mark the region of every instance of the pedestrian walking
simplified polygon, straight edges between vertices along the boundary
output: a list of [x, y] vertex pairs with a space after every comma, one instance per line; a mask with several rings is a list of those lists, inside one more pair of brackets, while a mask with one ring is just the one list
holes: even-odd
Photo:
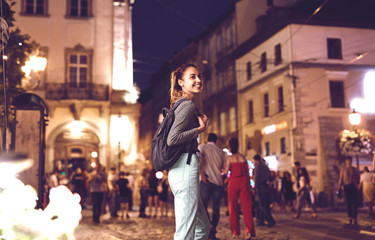
[[[303, 176], [307, 185], [310, 185], [310, 179], [307, 169], [303, 167], [301, 167], [301, 163], [299, 161], [295, 161], [297, 162], [294, 162], [294, 173], [296, 177], [296, 181], [297, 189], [301, 188], [300, 187], [300, 178]], [[302, 169], [301, 171], [299, 170]]]
[[216, 229], [218, 225], [220, 217], [220, 205], [222, 196], [224, 191], [223, 178], [222, 172], [223, 172], [225, 165], [225, 154], [221, 148], [216, 145], [217, 135], [209, 132], [207, 142], [209, 143], [198, 146], [201, 156], [201, 170], [200, 193], [202, 202], [208, 214], [207, 208], [209, 200], [211, 200], [212, 211], [211, 222], [211, 227], [209, 235], [209, 239], [216, 239]]
[[302, 207], [305, 202], [308, 204], [311, 209], [311, 217], [315, 219], [317, 218], [316, 209], [314, 205], [311, 201], [310, 194], [309, 186], [304, 175], [306, 174], [302, 173], [304, 171], [304, 167], [299, 169], [301, 176], [299, 180], [299, 186], [300, 186], [297, 191], [297, 212], [294, 216], [295, 219], [299, 218], [301, 213]]
[[116, 183], [118, 179], [115, 166], [110, 169], [110, 171], [107, 178], [108, 192], [108, 204], [111, 217], [116, 218], [118, 217], [117, 211], [118, 209], [118, 199], [117, 194]]
[[[149, 214], [150, 218], [152, 216], [155, 218], [157, 217], [159, 204], [158, 197], [158, 193], [157, 188], [158, 184], [158, 180], [156, 176], [156, 173], [154, 169], [152, 169], [148, 177], [148, 182], [149, 186], [148, 193], [148, 206]], [[152, 211], [153, 207], [154, 209], [154, 215], [152, 215]]]
[[147, 178], [147, 169], [144, 169], [142, 172], [141, 176], [138, 178], [137, 183], [140, 193], [140, 198], [139, 217], [142, 218], [146, 218], [147, 216], [145, 212], [146, 207], [148, 199], [148, 190], [149, 186]]
[[271, 201], [271, 192], [269, 188], [268, 182], [270, 178], [270, 170], [266, 165], [264, 161], [258, 153], [253, 158], [255, 164], [254, 173], [254, 182], [255, 186], [256, 196], [258, 200], [257, 217], [259, 227], [265, 224], [264, 220], [267, 221], [267, 226], [270, 227], [274, 226], [276, 223], [271, 213], [270, 207]]
[[72, 175], [71, 174], [70, 181], [73, 186], [73, 193], [77, 193], [80, 195], [81, 199], [80, 204], [83, 210], [84, 209], [86, 208], [85, 202], [87, 191], [86, 185], [88, 178], [88, 176], [86, 172], [83, 172], [81, 168], [79, 167], [77, 167], [74, 173]]
[[238, 198], [240, 198], [243, 216], [244, 216], [245, 230], [246, 239], [249, 240], [256, 235], [253, 221], [252, 210], [252, 200], [250, 184], [249, 167], [246, 158], [242, 154], [238, 153], [239, 144], [237, 138], [231, 138], [228, 143], [231, 154], [226, 157], [226, 162], [225, 173], [231, 172], [230, 173], [228, 184], [228, 203], [230, 223], [231, 230], [234, 240], [238, 238], [240, 234], [239, 214]]
[[[159, 183], [158, 186], [158, 195], [159, 193], [158, 200], [159, 198], [161, 217], [167, 218], [169, 209], [168, 206], [169, 185], [168, 180], [168, 172], [169, 171], [165, 170], [163, 172], [163, 177]], [[161, 188], [161, 191], [159, 191], [159, 188]]]
[[89, 180], [88, 181], [90, 189], [91, 197], [92, 202], [93, 222], [99, 224], [100, 222], [100, 216], [102, 212], [102, 205], [104, 197], [104, 193], [106, 188], [106, 184], [107, 180], [105, 175], [103, 173], [99, 168], [99, 165], [97, 168], [93, 170], [89, 176]]
[[125, 176], [126, 178], [129, 182], [130, 197], [129, 198], [129, 211], [132, 211], [133, 207], [133, 194], [135, 185], [135, 181], [133, 175], [132, 176], [129, 172], [125, 172]]
[[120, 210], [121, 216], [120, 214], [121, 219], [124, 219], [124, 215], [127, 217], [125, 218], [130, 218], [129, 213], [128, 215], [129, 209], [129, 204], [130, 200], [129, 199], [130, 197], [129, 182], [125, 175], [125, 172], [120, 172], [119, 177], [119, 178], [116, 182], [116, 188], [118, 192], [119, 199], [120, 205]]
[[340, 172], [339, 179], [339, 188], [343, 189], [347, 205], [347, 215], [349, 219], [349, 224], [353, 224], [356, 225], [357, 223], [358, 201], [358, 191], [357, 187], [358, 183], [358, 170], [354, 167], [352, 165], [352, 158], [351, 156], [347, 156], [345, 162], [345, 166], [343, 166]]
[[364, 167], [364, 171], [361, 175], [360, 178], [360, 182], [358, 188], [359, 190], [362, 186], [362, 190], [364, 197], [369, 209], [368, 210], [368, 214], [371, 216], [373, 216], [373, 209], [375, 194], [375, 174], [370, 172], [367, 166]]
[[174, 240], [207, 239], [210, 225], [208, 217], [200, 197], [199, 185], [200, 165], [200, 158], [194, 153], [198, 151], [198, 144], [197, 139], [199, 134], [205, 131], [207, 126], [208, 120], [206, 115], [200, 115], [194, 102], [193, 101], [196, 95], [202, 91], [203, 83], [200, 78], [201, 76], [196, 66], [191, 64], [184, 64], [171, 73], [171, 106], [185, 98], [191, 101], [184, 101], [174, 110], [175, 118], [167, 138], [167, 145], [172, 146], [184, 144], [186, 146], [185, 151], [176, 162], [169, 170], [168, 180], [172, 191], [174, 195], [176, 232], [175, 230]]
[[282, 188], [283, 198], [285, 202], [285, 205], [287, 205], [292, 208], [290, 209], [294, 212], [296, 211], [295, 208], [296, 193], [294, 192], [293, 187], [294, 184], [291, 178], [291, 174], [287, 171], [284, 171], [283, 173], [282, 184]]

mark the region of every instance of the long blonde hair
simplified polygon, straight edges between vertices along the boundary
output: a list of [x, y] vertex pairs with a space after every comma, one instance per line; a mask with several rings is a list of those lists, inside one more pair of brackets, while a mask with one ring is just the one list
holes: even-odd
[[182, 78], [187, 68], [191, 67], [198, 68], [193, 64], [183, 64], [171, 73], [170, 82], [171, 83], [170, 94], [171, 99], [170, 100], [170, 106], [172, 107], [175, 102], [180, 98], [184, 96], [184, 94], [182, 88], [178, 83], [178, 80]]

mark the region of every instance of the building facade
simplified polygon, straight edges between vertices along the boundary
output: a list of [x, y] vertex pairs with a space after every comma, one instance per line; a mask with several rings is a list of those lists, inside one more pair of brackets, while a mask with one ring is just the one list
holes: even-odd
[[[208, 133], [213, 132], [219, 136], [218, 144], [224, 148], [228, 139], [238, 135], [237, 123], [236, 119], [237, 111], [237, 102], [235, 72], [234, 68], [235, 60], [231, 55], [232, 51], [236, 48], [236, 29], [235, 6], [233, 6], [225, 12], [203, 32], [170, 58], [154, 76], [151, 83], [152, 89], [151, 107], [152, 111], [151, 122], [152, 127], [151, 131], [153, 136], [162, 119], [161, 114], [161, 108], [170, 106], [170, 76], [171, 72], [184, 63], [191, 63], [197, 66], [202, 75], [203, 82], [203, 92], [196, 97], [195, 102], [200, 112], [206, 114], [209, 119], [209, 124], [207, 130], [200, 135], [200, 144], [206, 141]], [[143, 131], [140, 137], [142, 149], [149, 149], [151, 142], [150, 134]], [[149, 114], [141, 115], [141, 119], [149, 119]], [[151, 108], [148, 103], [141, 108]], [[142, 152], [146, 156], [150, 156], [150, 153]]]
[[87, 170], [95, 164], [100, 164], [106, 167], [134, 166], [140, 158], [137, 150], [138, 140], [138, 122], [140, 114], [140, 107], [136, 102], [138, 95], [138, 90], [133, 84], [132, 29], [131, 15], [133, 0], [107, 0], [95, 1], [91, 0], [37, 1], [17, 0], [13, 8], [15, 12], [15, 23], [22, 33], [28, 34], [40, 47], [35, 55], [46, 58], [47, 65], [44, 71], [35, 71], [23, 83], [28, 92], [37, 94], [46, 102], [49, 112], [46, 130], [46, 173], [57, 169], [70, 172], [76, 166], [81, 166]]
[[[343, 157], [338, 150], [337, 142], [340, 131], [351, 128], [347, 115], [354, 109], [362, 113], [362, 121], [359, 127], [374, 133], [375, 112], [369, 103], [371, 87], [375, 80], [373, 76], [375, 55], [373, 51], [375, 45], [370, 41], [375, 33], [375, 26], [365, 19], [370, 16], [362, 2], [354, 5], [349, 1], [340, 2], [331, 1], [307, 22], [306, 21], [321, 3], [310, 4], [296, 4], [287, 11], [283, 9], [271, 8], [267, 15], [257, 20], [263, 28], [259, 28], [257, 33], [236, 50], [236, 63], [238, 98], [238, 121], [242, 150], [250, 160], [257, 152], [264, 156], [271, 170], [292, 172], [293, 161], [299, 161], [308, 170], [312, 179], [313, 191], [317, 194], [323, 191], [326, 195], [331, 206], [336, 203], [335, 193]], [[338, 5], [344, 3], [342, 9], [362, 9], [362, 13], [354, 12], [349, 15], [343, 12], [332, 12]], [[359, 156], [360, 165], [371, 165], [372, 154]], [[277, 24], [269, 25], [277, 20]]]

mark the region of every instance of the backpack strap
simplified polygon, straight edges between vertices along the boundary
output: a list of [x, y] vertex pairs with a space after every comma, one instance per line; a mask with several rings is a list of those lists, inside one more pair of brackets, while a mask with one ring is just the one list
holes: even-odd
[[186, 164], [190, 165], [191, 159], [193, 153], [199, 152], [199, 150], [195, 149], [191, 149], [194, 147], [192, 147], [194, 142], [194, 138], [191, 143], [190, 148], [188, 154], [188, 158]]

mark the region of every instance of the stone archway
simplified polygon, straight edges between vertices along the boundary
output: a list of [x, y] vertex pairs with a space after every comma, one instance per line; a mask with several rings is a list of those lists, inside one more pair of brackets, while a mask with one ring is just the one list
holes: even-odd
[[54, 142], [54, 153], [53, 168], [56, 170], [63, 171], [69, 176], [73, 170], [77, 167], [79, 167], [84, 170], [90, 170], [91, 162], [97, 160], [91, 156], [93, 152], [99, 153], [99, 146], [100, 142], [98, 136], [94, 132], [89, 129], [82, 129], [79, 134], [74, 134], [71, 130], [67, 129], [58, 134]]
[[[105, 151], [106, 145], [106, 139], [103, 139], [103, 134], [97, 126], [85, 121], [72, 121], [55, 127], [50, 133], [47, 139], [47, 155], [46, 168], [47, 172], [51, 172], [57, 168], [62, 168], [66, 170], [72, 167], [70, 164], [74, 166], [79, 165], [84, 168], [89, 168], [90, 162], [92, 160], [91, 153], [95, 152], [99, 154], [101, 163], [106, 155]], [[76, 129], [75, 124], [79, 124], [78, 130]]]

